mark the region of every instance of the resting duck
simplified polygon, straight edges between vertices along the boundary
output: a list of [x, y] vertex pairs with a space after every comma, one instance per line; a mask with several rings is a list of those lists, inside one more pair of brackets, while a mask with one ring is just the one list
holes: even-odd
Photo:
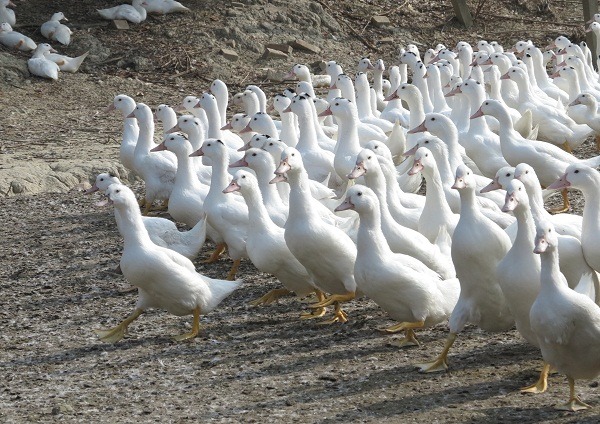
[[11, 9], [7, 7], [17, 7], [11, 0], [0, 0], [0, 22], [5, 22], [12, 26], [16, 25], [16, 19], [15, 12]]
[[271, 219], [267, 209], [263, 202], [257, 179], [253, 174], [244, 170], [238, 170], [230, 183], [223, 192], [228, 193], [239, 191], [248, 205], [249, 217], [249, 223], [246, 244], [249, 258], [259, 271], [272, 274], [284, 285], [285, 289], [274, 289], [260, 298], [252, 302], [253, 305], [270, 304], [281, 296], [293, 292], [298, 296], [305, 296], [312, 292], [316, 293], [319, 298], [323, 299], [322, 293], [312, 284], [312, 279], [306, 270], [291, 253], [284, 238], [284, 229], [274, 223]]
[[[191, 260], [197, 257], [205, 242], [206, 232], [206, 218], [200, 221], [188, 231], [179, 231], [176, 225], [170, 220], [164, 218], [154, 217], [142, 217], [143, 223], [152, 242], [157, 245], [174, 251], [182, 255]], [[90, 189], [86, 190], [83, 194], [89, 194], [98, 191], [105, 193], [109, 186], [113, 184], [121, 184], [119, 178], [109, 173], [101, 173], [96, 178], [95, 182]], [[114, 213], [119, 213], [116, 209]]]
[[204, 209], [207, 215], [207, 221], [210, 226], [215, 229], [223, 241], [219, 241], [216, 249], [208, 262], [213, 262], [217, 260], [219, 254], [227, 247], [229, 255], [234, 262], [227, 276], [228, 280], [233, 280], [241, 263], [241, 259], [247, 257], [246, 242], [246, 237], [249, 223], [248, 218], [248, 209], [243, 199], [239, 196], [229, 196], [222, 192], [228, 186], [230, 177], [227, 168], [229, 164], [229, 156], [228, 149], [221, 140], [207, 139], [198, 151], [194, 152], [191, 156], [206, 156], [212, 161], [212, 177], [209, 191], [204, 202]]
[[145, 0], [142, 5], [146, 9], [147, 13], [152, 13], [164, 15], [164, 14], [182, 12], [187, 12], [191, 10], [180, 3], [174, 0]]
[[559, 372], [566, 374], [570, 389], [570, 396], [567, 403], [556, 407], [557, 409], [575, 411], [589, 408], [590, 406], [581, 401], [575, 391], [575, 379], [592, 379], [600, 374], [600, 308], [587, 297], [570, 289], [559, 270], [556, 232], [549, 222], [538, 223], [534, 252], [541, 255], [541, 286], [540, 291], [530, 310], [530, 319], [532, 331], [536, 334], [545, 361]]
[[56, 52], [48, 43], [42, 43], [37, 46], [33, 53], [32, 57], [27, 62], [28, 69], [31, 74], [40, 77], [54, 80], [58, 80], [58, 73], [60, 69], [58, 65], [44, 56], [48, 52]]
[[119, 231], [124, 239], [124, 247], [120, 263], [123, 274], [130, 283], [138, 287], [139, 296], [134, 312], [114, 328], [96, 331], [101, 340], [111, 343], [115, 343], [123, 338], [130, 324], [148, 308], [162, 308], [177, 316], [193, 315], [193, 324], [190, 332], [174, 337], [176, 341], [188, 340], [197, 336], [199, 332], [199, 316], [210, 312], [226, 297], [241, 285], [240, 281], [231, 281], [215, 280], [197, 273], [192, 262], [180, 254], [152, 243], [144, 226], [134, 193], [124, 185], [112, 184], [106, 192], [108, 198], [118, 212], [115, 216]]
[[354, 210], [360, 215], [360, 223], [357, 238], [357, 255], [354, 267], [354, 274], [357, 287], [376, 303], [394, 319], [402, 323], [394, 327], [399, 331], [405, 331], [405, 338], [399, 341], [399, 347], [418, 343], [413, 330], [435, 325], [446, 320], [452, 312], [459, 295], [460, 287], [457, 279], [441, 280], [440, 276], [418, 260], [408, 255], [395, 253], [391, 250], [381, 229], [380, 206], [377, 197], [373, 191], [363, 185], [355, 185], [348, 190], [346, 199], [336, 210]]
[[469, 321], [486, 331], [506, 331], [514, 325], [514, 321], [499, 283], [496, 271], [497, 265], [504, 257], [511, 247], [510, 239], [505, 232], [482, 214], [475, 198], [476, 184], [471, 170], [464, 165], [460, 165], [456, 172], [456, 178], [453, 188], [459, 190], [461, 198], [461, 214], [452, 237], [451, 255], [461, 287], [459, 299], [451, 315], [449, 324], [450, 332], [442, 352], [433, 362], [417, 365], [424, 373], [447, 370], [447, 355], [458, 334]]
[[13, 30], [10, 24], [6, 22], [0, 23], [0, 43], [7, 47], [26, 52], [32, 51], [36, 49], [37, 45], [32, 39], [18, 32]]
[[43, 23], [40, 29], [41, 34], [46, 38], [53, 41], [56, 41], [64, 45], [69, 45], [72, 32], [70, 28], [60, 22], [61, 20], [68, 21], [63, 12], [58, 12], [53, 14], [49, 21]]
[[101, 17], [108, 20], [112, 20], [121, 19], [126, 20], [132, 23], [138, 24], [146, 20], [147, 12], [144, 7], [148, 4], [143, 0], [132, 0], [132, 4], [123, 4], [110, 8], [97, 10]]
[[340, 303], [354, 299], [356, 291], [356, 285], [353, 272], [356, 255], [356, 246], [350, 237], [342, 230], [324, 221], [316, 209], [308, 184], [308, 175], [305, 170], [300, 152], [294, 148], [287, 147], [282, 154], [282, 159], [275, 172], [278, 176], [272, 181], [276, 182], [285, 176], [290, 185], [289, 214], [285, 227], [285, 240], [291, 252], [306, 269], [313, 279], [315, 286], [329, 295], [326, 299], [311, 306], [315, 309], [314, 316], [319, 317], [325, 314], [324, 307], [334, 304], [335, 308], [334, 316], [323, 323], [347, 322], [347, 314], [342, 310]]
[[77, 72], [79, 68], [87, 56], [88, 56], [89, 52], [85, 52], [85, 53], [79, 56], [75, 57], [70, 57], [68, 56], [50, 52], [45, 52], [44, 54], [47, 59], [52, 61], [59, 66], [60, 71], [65, 72], [69, 72], [73, 73]]

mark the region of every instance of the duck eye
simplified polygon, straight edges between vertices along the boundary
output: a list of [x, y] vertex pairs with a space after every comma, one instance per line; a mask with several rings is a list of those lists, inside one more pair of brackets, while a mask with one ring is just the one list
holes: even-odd
[[431, 121], [435, 121], [435, 118], [431, 118]]
[[258, 155], [255, 153], [252, 154], [253, 157]]
[[526, 169], [525, 174], [528, 174], [528, 170], [527, 171]]
[[335, 103], [335, 106], [339, 106], [339, 103]]
[[362, 192], [358, 192], [357, 194], [358, 196], [362, 196]]
[[186, 119], [185, 119], [182, 121], [186, 123], [189, 121]]
[[244, 179], [247, 177], [244, 175], [241, 177]]
[[428, 154], [425, 154], [425, 157], [428, 157]]
[[508, 173], [507, 172], [506, 177], [510, 177], [510, 175], [512, 174]]
[[119, 102], [123, 100], [119, 98], [118, 100]]
[[579, 173], [579, 170], [575, 170], [574, 173]]
[[116, 193], [119, 193], [120, 191], [120, 189], [118, 189], [117, 188]]
[[269, 146], [273, 146], [273, 143], [269, 143]]
[[295, 156], [295, 153], [292, 153], [291, 155], [292, 157]]
[[104, 181], [104, 178], [101, 178], [100, 181]]

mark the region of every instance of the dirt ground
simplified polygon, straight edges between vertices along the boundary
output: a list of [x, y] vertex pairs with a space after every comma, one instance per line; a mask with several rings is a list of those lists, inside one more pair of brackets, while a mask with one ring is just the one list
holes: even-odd
[[[112, 326], [132, 312], [137, 295], [120, 291], [128, 286], [123, 277], [112, 272], [118, 263], [122, 243], [110, 209], [95, 208], [96, 196], [85, 197], [76, 189], [105, 169], [117, 172], [140, 192], [143, 187], [118, 164], [120, 117], [102, 112], [116, 94], [125, 93], [154, 107], [160, 103], [178, 104], [185, 95], [202, 93], [217, 76], [227, 82], [232, 94], [253, 82], [273, 94], [294, 83], [267, 80], [268, 69], [282, 75], [294, 64], [335, 59], [351, 74], [361, 57], [381, 58], [394, 65], [399, 47], [411, 41], [427, 47], [442, 42], [452, 47], [458, 40], [496, 39], [506, 45], [527, 37], [544, 46], [560, 33], [579, 41], [583, 30], [579, 1], [473, 1], [470, 6], [481, 13], [470, 31], [458, 27], [449, 2], [425, 1], [279, 1], [243, 0], [240, 7], [228, 2], [185, 0], [192, 13], [149, 18], [146, 22], [121, 33], [100, 20], [93, 9], [120, 3], [108, 1], [26, 1], [17, 3], [17, 29], [41, 42], [38, 26], [57, 10], [64, 11], [74, 32], [72, 46], [58, 49], [73, 56], [91, 50], [80, 74], [61, 74], [58, 82], [51, 83], [28, 76], [23, 66], [28, 55], [0, 49], [0, 107], [0, 227], [2, 231], [0, 261], [0, 422], [282, 422], [324, 423], [343, 422], [517, 422], [594, 423], [600, 421], [600, 394], [597, 380], [578, 383], [577, 392], [593, 409], [575, 414], [555, 411], [552, 406], [567, 399], [568, 387], [564, 376], [552, 375], [548, 392], [541, 395], [520, 395], [517, 389], [536, 380], [541, 356], [514, 331], [490, 335], [471, 327], [462, 333], [450, 354], [450, 372], [424, 376], [412, 364], [434, 358], [441, 349], [448, 329], [443, 325], [418, 333], [421, 346], [401, 350], [388, 344], [393, 336], [382, 335], [376, 329], [393, 323], [370, 299], [360, 299], [348, 305], [349, 323], [324, 327], [297, 317], [307, 306], [291, 296], [267, 307], [249, 307], [248, 302], [277, 287], [277, 282], [245, 261], [239, 273], [245, 284], [202, 321], [201, 335], [191, 342], [175, 343], [169, 337], [187, 331], [192, 318], [177, 318], [160, 311], [149, 311], [131, 326], [128, 338], [114, 345], [101, 343], [92, 330]], [[287, 60], [261, 59], [264, 44], [301, 38], [322, 48], [320, 54], [295, 51]], [[208, 245], [195, 263], [199, 272], [222, 279], [231, 263], [225, 258], [211, 265], [200, 263], [212, 247]], [[229, 62], [217, 52], [233, 40], [240, 60]], [[393, 26], [376, 29], [368, 21], [375, 14], [387, 15]], [[575, 211], [581, 213], [581, 198], [574, 193]], [[588, 143], [576, 155], [591, 155]], [[390, 36], [395, 44], [380, 43]]]

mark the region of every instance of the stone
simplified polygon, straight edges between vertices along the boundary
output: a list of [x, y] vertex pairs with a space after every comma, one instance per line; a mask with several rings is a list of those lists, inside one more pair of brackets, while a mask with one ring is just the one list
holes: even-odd
[[265, 78], [270, 81], [277, 82], [282, 82], [284, 74], [277, 70], [273, 69], [267, 69], [266, 75]]
[[273, 43], [269, 43], [265, 45], [265, 48], [267, 48], [280, 51], [286, 54], [291, 54], [293, 50], [292, 46], [291, 46], [287, 44]]
[[229, 49], [222, 48], [219, 52], [222, 55], [228, 60], [233, 61], [237, 61], [239, 57], [236, 51]]
[[295, 40], [288, 43], [291, 46], [295, 49], [317, 54], [321, 52], [321, 49], [317, 46], [300, 39]]
[[243, 9], [247, 6], [245, 4], [238, 2], [233, 1], [232, 3], [231, 1], [231, 6], [235, 8], [239, 8]]
[[371, 22], [374, 26], [378, 27], [387, 26], [391, 24], [391, 22], [388, 17], [376, 15], [371, 17]]
[[394, 39], [391, 37], [384, 37], [386, 38], [382, 38], [377, 41], [378, 44], [394, 44]]
[[265, 50], [262, 57], [264, 59], [287, 59], [288, 55], [281, 51], [269, 48], [265, 48]]
[[117, 19], [119, 20], [114, 20], [112, 21], [115, 28], [119, 30], [128, 30], [129, 28], [129, 24], [127, 20]]
[[226, 40], [225, 43], [227, 46], [234, 48], [236, 47], [236, 41], [232, 39], [230, 40]]

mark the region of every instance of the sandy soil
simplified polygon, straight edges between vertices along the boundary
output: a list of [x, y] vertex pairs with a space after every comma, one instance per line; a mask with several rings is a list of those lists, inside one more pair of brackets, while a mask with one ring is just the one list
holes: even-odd
[[[0, 224], [3, 233], [0, 251], [0, 370], [0, 421], [5, 422], [272, 422], [599, 422], [600, 398], [596, 381], [578, 383], [578, 394], [595, 409], [574, 414], [555, 411], [552, 406], [567, 399], [568, 389], [564, 376], [552, 376], [547, 394], [522, 396], [517, 390], [537, 378], [540, 353], [526, 344], [515, 331], [490, 335], [470, 327], [461, 335], [450, 354], [450, 372], [436, 375], [420, 375], [412, 364], [433, 358], [441, 350], [447, 330], [444, 325], [418, 333], [422, 346], [401, 350], [388, 344], [393, 337], [380, 334], [377, 328], [393, 324], [373, 302], [363, 298], [348, 305], [349, 323], [324, 327], [297, 318], [306, 305], [291, 296], [269, 306], [254, 308], [247, 303], [279, 285], [245, 261], [239, 273], [245, 284], [204, 320], [201, 336], [191, 342], [175, 343], [169, 337], [187, 331], [192, 318], [177, 318], [160, 311], [149, 311], [130, 327], [130, 336], [115, 345], [100, 343], [92, 330], [114, 325], [132, 311], [137, 296], [120, 292], [128, 283], [112, 271], [118, 263], [122, 243], [110, 209], [95, 208], [96, 197], [83, 197], [76, 187], [107, 168], [134, 182], [117, 163], [121, 119], [101, 113], [115, 94], [126, 93], [155, 107], [159, 103], [177, 104], [185, 95], [204, 91], [213, 78], [222, 77], [234, 91], [254, 82], [275, 93], [290, 84], [265, 80], [268, 68], [283, 74], [293, 64], [335, 59], [352, 72], [359, 58], [368, 55], [394, 63], [398, 45], [409, 42], [454, 44], [457, 40], [498, 39], [505, 43], [528, 37], [543, 45], [560, 33], [581, 37], [581, 15], [565, 2], [553, 2], [550, 11], [541, 7], [544, 2], [472, 2], [486, 6], [472, 31], [459, 29], [446, 2], [332, 2], [244, 1], [244, 9], [213, 1], [187, 0], [193, 14], [149, 18], [149, 22], [120, 33], [99, 21], [93, 8], [113, 5], [119, 2], [46, 2], [31, 0], [18, 4], [19, 30], [41, 41], [37, 28], [56, 8], [64, 10], [75, 31], [73, 45], [61, 50], [75, 56], [90, 48], [89, 62], [79, 74], [63, 74], [56, 84], [32, 78], [17, 68], [1, 69], [0, 174]], [[284, 42], [291, 38], [303, 38], [322, 47], [322, 55], [295, 52], [288, 60], [260, 60], [265, 41]], [[200, 263], [210, 250], [208, 244], [195, 263], [199, 272], [222, 279], [231, 263], [226, 258], [211, 266]], [[231, 63], [217, 53], [227, 40], [235, 40], [240, 60]], [[384, 30], [368, 24], [370, 15], [386, 12], [395, 26]], [[27, 56], [1, 50], [0, 57], [24, 62]], [[377, 41], [392, 36], [399, 44], [390, 46]], [[577, 155], [592, 155], [588, 144]], [[581, 199], [574, 195], [577, 211], [581, 212]]]

